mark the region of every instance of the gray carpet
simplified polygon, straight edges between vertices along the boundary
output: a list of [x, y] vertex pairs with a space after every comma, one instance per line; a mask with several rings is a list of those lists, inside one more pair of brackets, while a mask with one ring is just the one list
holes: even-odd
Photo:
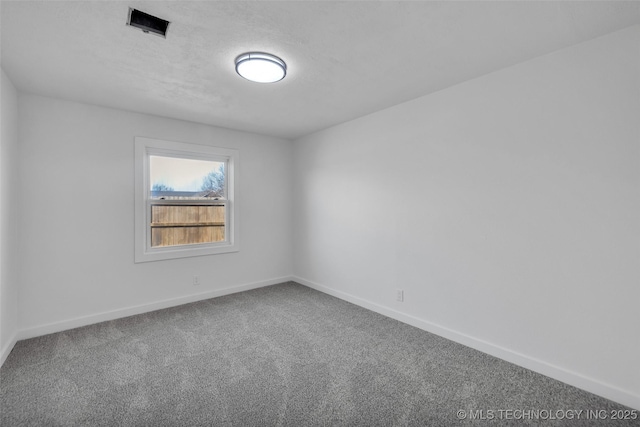
[[[640, 421], [611, 421], [610, 411], [629, 409], [607, 400], [292, 282], [268, 287], [21, 341], [17, 344], [0, 371], [0, 425], [5, 426], [96, 426], [270, 426], [539, 425], [640, 425]], [[606, 410], [607, 420], [582, 419], [557, 420], [558, 410]], [[500, 410], [533, 410], [524, 420], [525, 413], [507, 413]], [[466, 419], [458, 419], [458, 410], [465, 410]]]

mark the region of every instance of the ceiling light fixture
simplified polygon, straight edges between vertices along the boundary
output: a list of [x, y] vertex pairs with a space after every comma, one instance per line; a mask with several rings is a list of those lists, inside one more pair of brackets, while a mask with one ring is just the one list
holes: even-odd
[[258, 52], [249, 52], [238, 56], [235, 61], [236, 72], [242, 77], [248, 80], [260, 83], [271, 83], [279, 81], [285, 77], [287, 69], [286, 63], [282, 59], [270, 54]]

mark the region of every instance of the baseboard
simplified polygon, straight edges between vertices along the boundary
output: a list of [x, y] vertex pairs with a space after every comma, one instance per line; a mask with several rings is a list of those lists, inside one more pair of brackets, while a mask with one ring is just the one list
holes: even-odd
[[461, 344], [557, 380], [629, 407], [640, 410], [640, 396], [631, 392], [549, 363], [473, 337], [459, 332], [378, 304], [332, 288], [295, 276], [292, 280], [303, 285], [394, 319]]
[[238, 285], [175, 298], [158, 301], [151, 303], [128, 307], [111, 311], [61, 321], [19, 330], [17, 338], [18, 340], [31, 338], [107, 321], [176, 306], [207, 299], [231, 294], [259, 288], [293, 280], [292, 276], [286, 276], [242, 285]]
[[2, 366], [10, 353], [14, 347], [18, 340], [16, 334], [14, 334], [4, 347], [0, 350], [0, 367]]

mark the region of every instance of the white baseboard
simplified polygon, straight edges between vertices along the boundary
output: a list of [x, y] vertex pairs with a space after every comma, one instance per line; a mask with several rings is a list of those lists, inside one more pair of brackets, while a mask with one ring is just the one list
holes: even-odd
[[16, 334], [14, 334], [4, 347], [0, 350], [0, 367], [2, 366], [10, 353], [14, 347], [18, 340]]
[[602, 382], [573, 371], [562, 368], [546, 362], [473, 337], [459, 332], [378, 304], [332, 288], [295, 276], [291, 280], [306, 286], [386, 316], [488, 354], [581, 389], [635, 409], [640, 410], [640, 396], [629, 391]]
[[212, 290], [200, 293], [148, 303], [100, 313], [37, 326], [20, 330], [17, 335], [18, 340], [26, 339], [58, 332], [102, 322], [176, 306], [207, 299], [231, 294], [272, 285], [293, 280], [291, 276], [282, 277], [241, 285], [232, 286], [227, 288]]

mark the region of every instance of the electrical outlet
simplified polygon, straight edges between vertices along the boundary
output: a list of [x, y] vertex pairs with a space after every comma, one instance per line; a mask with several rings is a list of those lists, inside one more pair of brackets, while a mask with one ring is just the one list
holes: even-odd
[[193, 285], [196, 286], [200, 285], [200, 281], [199, 276], [193, 276]]
[[396, 300], [399, 302], [403, 302], [404, 300], [404, 291], [400, 289], [397, 289], [396, 292]]

